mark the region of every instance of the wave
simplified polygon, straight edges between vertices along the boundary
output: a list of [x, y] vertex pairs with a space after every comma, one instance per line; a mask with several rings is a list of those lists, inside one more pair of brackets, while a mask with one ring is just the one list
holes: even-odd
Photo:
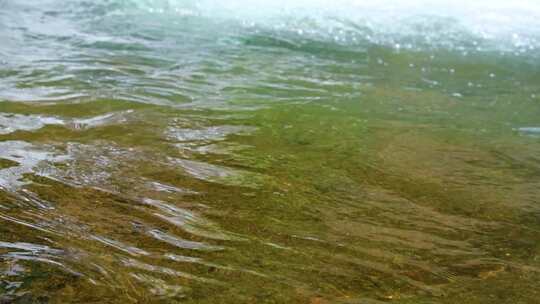
[[471, 2], [462, 0], [452, 1], [409, 0], [405, 1], [386, 0], [377, 2], [362, 0], [330, 0], [262, 1], [233, 0], [229, 1], [203, 0], [193, 1], [167, 0], [139, 0], [137, 1], [106, 1], [98, 4], [102, 10], [114, 15], [132, 13], [136, 11], [152, 14], [161, 14], [176, 15], [180, 18], [193, 17], [202, 17], [215, 22], [234, 21], [243, 27], [261, 31], [276, 31], [292, 33], [300, 37], [326, 39], [343, 44], [363, 44], [367, 42], [392, 46], [396, 48], [437, 47], [480, 50], [484, 49], [521, 52], [536, 50], [540, 45], [540, 3], [533, 1], [491, 1], [483, 0]]
[[[246, 30], [256, 32], [286, 33], [290, 39], [307, 39], [328, 40], [336, 43], [350, 45], [380, 44], [397, 48], [416, 49], [430, 47], [477, 51], [490, 50], [521, 53], [537, 51], [540, 46], [540, 1], [496, 1], [481, 0], [472, 2], [463, 0], [453, 1], [408, 0], [404, 1], [388, 0], [379, 1], [355, 0], [304, 0], [288, 1], [284, 0], [264, 1], [232, 0], [228, 1], [206, 0], [106, 0], [94, 1], [78, 0], [65, 5], [62, 1], [50, 0], [36, 0], [21, 4], [13, 4], [6, 1], [0, 3], [5, 13], [4, 19], [12, 15], [9, 11], [34, 10], [43, 10], [43, 14], [49, 18], [65, 19], [67, 15], [75, 18], [76, 22], [96, 22], [110, 17], [124, 24], [134, 17], [146, 20], [154, 15], [161, 16], [148, 25], [162, 29], [178, 29], [177, 25], [184, 22], [199, 18], [198, 28], [216, 30], [222, 35], [242, 33]], [[78, 31], [62, 22], [49, 21], [47, 25], [38, 27], [41, 32], [46, 28], [76, 35]]]

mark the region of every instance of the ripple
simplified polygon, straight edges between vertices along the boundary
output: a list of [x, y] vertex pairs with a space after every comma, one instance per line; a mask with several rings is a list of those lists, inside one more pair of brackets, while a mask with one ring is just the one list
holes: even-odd
[[99, 236], [91, 236], [91, 239], [95, 240], [102, 243], [106, 245], [122, 251], [130, 254], [135, 256], [144, 255], [149, 255], [149, 253], [144, 250], [141, 249], [136, 247], [127, 245], [115, 240]]
[[157, 191], [170, 193], [174, 193], [185, 194], [193, 195], [200, 194], [197, 192], [192, 190], [180, 188], [170, 185], [165, 184], [155, 181], [149, 181], [148, 183], [151, 187]]
[[184, 142], [194, 141], [198, 142], [213, 141], [220, 141], [225, 140], [227, 136], [234, 134], [239, 135], [247, 134], [252, 132], [256, 129], [243, 126], [215, 126], [202, 129], [187, 129], [175, 128], [171, 127], [168, 132], [169, 137], [177, 141]]
[[174, 163], [180, 165], [190, 175], [196, 178], [210, 182], [232, 186], [236, 186], [252, 188], [257, 188], [264, 184], [264, 182], [269, 178], [261, 174], [242, 170], [234, 169], [222, 166], [214, 165], [202, 162], [183, 159], [169, 159]]
[[76, 129], [85, 129], [104, 126], [112, 124], [120, 124], [125, 123], [129, 120], [129, 115], [133, 113], [133, 110], [129, 110], [125, 111], [113, 113], [110, 113], [84, 119], [74, 119], [69, 121], [69, 125]]
[[19, 130], [26, 131], [31, 131], [40, 129], [46, 125], [64, 125], [65, 123], [63, 120], [53, 117], [14, 114], [0, 113], [0, 135], [4, 134], [8, 134]]
[[13, 243], [5, 242], [0, 241], [0, 248], [17, 249], [27, 251], [31, 254], [41, 254], [41, 253], [57, 255], [63, 253], [63, 251], [59, 249], [55, 249], [48, 246], [29, 243], [17, 242]]
[[0, 187], [13, 191], [18, 189], [29, 182], [23, 180], [24, 175], [30, 173], [34, 173], [39, 164], [65, 161], [69, 157], [60, 155], [51, 151], [43, 150], [29, 143], [21, 141], [4, 141], [0, 143], [0, 159], [6, 159], [17, 164], [7, 168], [0, 169]]
[[132, 273], [131, 276], [137, 280], [144, 283], [148, 286], [150, 286], [149, 291], [155, 296], [163, 298], [176, 298], [185, 296], [185, 288], [181, 286], [167, 284], [166, 281], [149, 275], [137, 273]]
[[155, 207], [162, 212], [160, 213], [153, 213], [158, 217], [174, 225], [182, 228], [186, 231], [195, 235], [212, 239], [221, 240], [244, 240], [239, 236], [225, 232], [216, 225], [193, 212], [167, 203], [163, 201], [146, 198], [142, 200], [142, 203]]
[[172, 276], [181, 277], [196, 281], [200, 281], [205, 283], [209, 283], [218, 285], [222, 285], [222, 283], [216, 280], [204, 278], [193, 275], [165, 267], [157, 266], [141, 262], [137, 260], [129, 258], [125, 258], [127, 259], [122, 259], [122, 263], [127, 267], [130, 267], [151, 272], [163, 274]]
[[208, 250], [213, 251], [217, 250], [221, 250], [224, 248], [217, 246], [213, 246], [199, 242], [195, 242], [182, 239], [172, 235], [159, 230], [153, 229], [147, 232], [148, 234], [157, 239], [163, 241], [179, 248], [187, 249], [202, 250]]
[[133, 113], [133, 110], [121, 111], [123, 112], [110, 113], [89, 118], [73, 119], [35, 115], [24, 115], [18, 114], [0, 113], [0, 135], [10, 134], [16, 131], [35, 131], [49, 125], [55, 125], [67, 127], [72, 129], [81, 130], [115, 124], [119, 124], [126, 123], [129, 118], [129, 114]]

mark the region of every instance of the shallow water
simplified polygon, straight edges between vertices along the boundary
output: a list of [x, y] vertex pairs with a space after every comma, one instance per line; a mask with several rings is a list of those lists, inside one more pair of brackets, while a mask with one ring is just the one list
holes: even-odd
[[0, 303], [539, 303], [540, 267], [540, 6], [531, 1], [504, 3], [500, 1], [457, 2], [393, 1], [371, 4], [364, 1], [230, 1], [225, 4], [214, 1], [0, 1]]

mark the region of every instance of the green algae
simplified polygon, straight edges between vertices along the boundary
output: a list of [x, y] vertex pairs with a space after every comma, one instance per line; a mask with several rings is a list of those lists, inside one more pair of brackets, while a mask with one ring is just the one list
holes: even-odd
[[[39, 226], [49, 232], [46, 236], [58, 247], [75, 249], [74, 258], [60, 257], [61, 261], [80, 273], [95, 273], [93, 281], [101, 280], [97, 270], [79, 265], [77, 261], [89, 259], [114, 273], [114, 284], [90, 287], [82, 277], [73, 282], [66, 271], [58, 273], [60, 285], [37, 276], [26, 276], [27, 282], [19, 288], [37, 296], [21, 300], [39, 303], [40, 290], [52, 290], [45, 296], [49, 303], [106, 299], [111, 303], [142, 300], [159, 303], [233, 303], [237, 302], [282, 303], [371, 303], [391, 301], [401, 303], [452, 303], [465, 295], [473, 303], [488, 303], [493, 300], [529, 302], [536, 297], [507, 282], [516, 280], [531, 285], [538, 271], [537, 224], [528, 216], [533, 193], [522, 190], [535, 175], [524, 157], [529, 150], [517, 152], [519, 143], [530, 139], [507, 136], [514, 153], [510, 159], [493, 152], [492, 143], [475, 141], [476, 135], [445, 133], [406, 121], [368, 118], [351, 104], [343, 104], [347, 114], [315, 104], [258, 110], [251, 117], [219, 122], [258, 127], [253, 134], [227, 137], [226, 141], [247, 147], [227, 154], [199, 153], [170, 147], [173, 142], [157, 135], [168, 126], [163, 123], [140, 124], [136, 119], [126, 124], [101, 126], [90, 129], [71, 130], [65, 126], [48, 126], [35, 131], [7, 134], [4, 138], [55, 146], [71, 155], [73, 162], [54, 164], [49, 174], [28, 176], [31, 183], [27, 189], [55, 206], [54, 216], [62, 221]], [[174, 205], [204, 215], [216, 231], [206, 234], [182, 226], [172, 227], [152, 214], [159, 210], [146, 207], [139, 199], [155, 195], [165, 201], [174, 200]], [[153, 227], [189, 240], [224, 247], [223, 251], [209, 252], [181, 249], [148, 237], [138, 227]], [[140, 177], [191, 191], [186, 195], [174, 191], [157, 194], [151, 189], [141, 188]], [[168, 261], [155, 255], [179, 252], [206, 260], [216, 266]], [[135, 277], [119, 262], [126, 253], [149, 265]], [[119, 250], [88, 240], [90, 235], [109, 235], [122, 242], [116, 245]], [[172, 269], [221, 282], [217, 285], [175, 276]], [[199, 159], [189, 161], [188, 172], [179, 171], [176, 163], [167, 162], [170, 157]], [[89, 178], [104, 171], [111, 175], [103, 181], [76, 180], [77, 176]], [[139, 115], [155, 115], [165, 121], [167, 115], [160, 111], [139, 109]], [[233, 233], [236, 239], [213, 239], [212, 234]], [[41, 263], [37, 260], [25, 262], [25, 268], [36, 269]], [[64, 142], [78, 143], [75, 150], [62, 148]], [[95, 167], [98, 159], [109, 160], [104, 167]], [[14, 226], [9, 233], [15, 236], [23, 232]], [[150, 255], [141, 255], [130, 247], [143, 249]], [[10, 209], [6, 214], [17, 217], [18, 209]], [[84, 293], [89, 288], [100, 291], [93, 295]], [[493, 185], [507, 184], [503, 192]], [[74, 176], [57, 173], [70, 170]], [[183, 115], [180, 109], [171, 116]], [[65, 115], [54, 108], [55, 115]], [[5, 167], [17, 165], [10, 161]], [[66, 238], [70, 234], [80, 237]]]

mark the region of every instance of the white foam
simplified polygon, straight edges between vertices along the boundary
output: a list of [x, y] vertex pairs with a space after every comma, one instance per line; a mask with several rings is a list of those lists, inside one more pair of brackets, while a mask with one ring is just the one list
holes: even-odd
[[[329, 36], [339, 42], [348, 42], [364, 38], [376, 42], [388, 42], [412, 37], [419, 38], [425, 37], [427, 43], [438, 43], [447, 46], [455, 43], [454, 38], [470, 42], [470, 38], [501, 44], [507, 49], [510, 47], [531, 50], [540, 46], [540, 1], [524, 0], [511, 1], [495, 0], [477, 0], [473, 1], [459, 0], [444, 0], [440, 1], [430, 0], [384, 0], [380, 1], [358, 0], [233, 0], [226, 1], [210, 0], [187, 1], [175, 0], [138, 0], [137, 5], [151, 13], [166, 13], [175, 12], [181, 15], [202, 16], [214, 19], [236, 19], [248, 25], [274, 29], [286, 29], [301, 35]], [[360, 29], [361, 33], [360, 37], [349, 34]]]

